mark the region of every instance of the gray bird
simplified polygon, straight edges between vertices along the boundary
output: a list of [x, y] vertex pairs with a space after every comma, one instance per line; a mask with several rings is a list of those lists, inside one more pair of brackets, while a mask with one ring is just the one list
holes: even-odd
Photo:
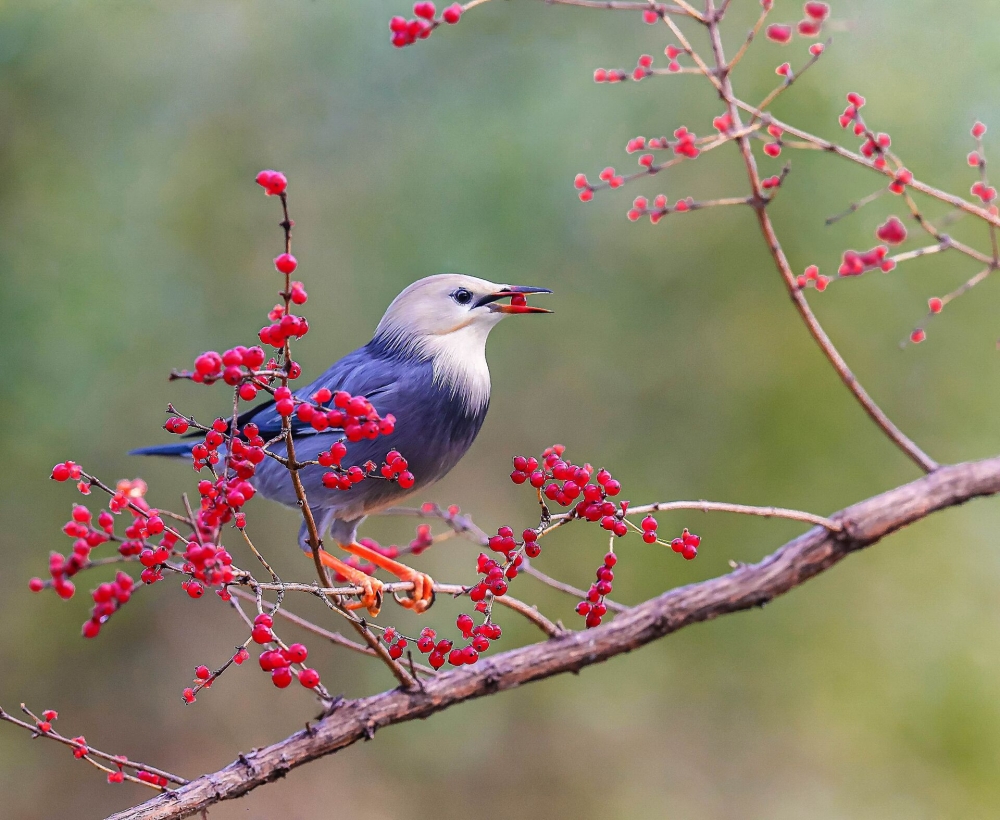
[[[379, 566], [404, 581], [414, 582], [413, 594], [401, 603], [421, 613], [433, 602], [433, 579], [356, 542], [357, 529], [366, 517], [396, 504], [442, 478], [459, 462], [479, 433], [488, 410], [491, 384], [485, 353], [487, 337], [494, 326], [509, 313], [550, 313], [533, 305], [500, 303], [505, 297], [552, 292], [544, 288], [502, 285], [455, 273], [423, 278], [404, 289], [390, 304], [369, 343], [340, 359], [314, 382], [296, 391], [295, 396], [307, 400], [321, 387], [366, 397], [382, 417], [392, 413], [397, 420], [393, 434], [346, 444], [348, 452], [343, 464], [382, 463], [390, 450], [400, 451], [416, 481], [408, 490], [391, 481], [365, 480], [347, 490], [327, 489], [320, 478], [328, 469], [314, 464], [299, 471], [322, 538], [328, 532], [343, 550]], [[297, 499], [286, 467], [271, 458], [263, 460], [251, 482], [263, 497], [297, 508]], [[341, 430], [328, 429], [320, 432], [292, 417], [297, 461], [312, 461], [343, 436]], [[377, 614], [380, 606], [382, 583], [323, 551], [322, 562], [365, 590], [360, 600], [351, 604]], [[280, 435], [282, 420], [271, 401], [254, 408], [239, 419], [240, 426], [254, 422], [266, 441]], [[193, 445], [187, 442], [136, 449], [131, 454], [189, 457]], [[302, 549], [311, 553], [304, 522], [297, 538]], [[273, 452], [285, 456], [284, 443], [273, 445]]]

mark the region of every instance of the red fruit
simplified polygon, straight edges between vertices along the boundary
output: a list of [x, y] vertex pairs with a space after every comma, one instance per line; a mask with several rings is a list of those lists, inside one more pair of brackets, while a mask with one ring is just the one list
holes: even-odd
[[195, 671], [195, 675], [198, 679], [202, 680], [206, 680], [211, 676], [211, 672], [206, 666], [202, 665], [197, 667]]
[[54, 465], [51, 475], [51, 478], [60, 482], [68, 480], [70, 476], [70, 467], [65, 463]]
[[269, 642], [274, 638], [270, 628], [261, 623], [254, 626], [252, 633], [252, 638], [255, 643], [264, 644]]
[[256, 182], [264, 188], [267, 195], [279, 195], [284, 193], [287, 187], [287, 180], [285, 176], [279, 172], [271, 170], [267, 170], [259, 172], [256, 178]]
[[769, 156], [773, 158], [779, 156], [781, 152], [781, 143], [776, 142], [764, 144], [763, 151]]
[[462, 14], [462, 6], [458, 3], [454, 3], [454, 4], [445, 8], [442, 14], [442, 18], [446, 24], [454, 24], [458, 22]]
[[696, 557], [697, 553], [697, 549], [695, 546], [688, 544], [684, 544], [682, 548], [681, 553], [686, 560], [691, 560]]
[[413, 11], [415, 16], [429, 20], [434, 18], [436, 11], [434, 3], [427, 0], [423, 0], [414, 4]]
[[292, 671], [287, 667], [282, 667], [272, 670], [271, 675], [272, 683], [279, 688], [285, 688], [290, 685], [292, 678]]
[[657, 23], [659, 16], [655, 10], [651, 9], [645, 9], [643, 12], [643, 18], [644, 22], [651, 25]]
[[791, 40], [792, 34], [792, 28], [790, 25], [778, 24], [772, 24], [766, 28], [766, 36], [773, 41], [782, 44], [786, 44]]
[[971, 131], [972, 136], [978, 139], [984, 135], [987, 129], [986, 125], [981, 122], [977, 121], [974, 125]]
[[436, 670], [441, 668], [445, 662], [445, 657], [443, 653], [436, 651], [432, 651], [428, 658], [428, 663]]
[[298, 680], [302, 686], [309, 689], [315, 688], [320, 683], [320, 678], [319, 674], [315, 669], [305, 668], [298, 673]]
[[820, 33], [821, 27], [821, 23], [814, 20], [802, 20], [797, 25], [798, 32], [801, 36], [810, 37], [815, 37]]
[[297, 260], [291, 253], [283, 253], [274, 259], [274, 263], [277, 270], [284, 274], [291, 274], [297, 268]]
[[907, 232], [902, 222], [897, 217], [893, 216], [877, 228], [875, 234], [878, 239], [889, 244], [898, 244], [904, 241], [907, 236]]
[[926, 334], [924, 330], [918, 328], [913, 331], [910, 335], [910, 341], [914, 343], [919, 343], [926, 339]]
[[457, 619], [456, 624], [459, 630], [465, 635], [471, 634], [474, 626], [474, 621], [468, 614], [460, 614]]
[[463, 650], [456, 648], [451, 650], [448, 656], [448, 662], [454, 666], [459, 666], [466, 662]]
[[[928, 305], [930, 312], [935, 314], [940, 313], [943, 308], [943, 300], [937, 297], [933, 297], [928, 300]], [[35, 580], [40, 580], [38, 579], [32, 579]]]
[[828, 4], [824, 2], [806, 2], [804, 5], [804, 11], [807, 16], [815, 20], [823, 20], [830, 14], [830, 8]]
[[184, 701], [188, 704], [193, 703], [196, 699], [194, 692], [192, 688], [187, 688], [183, 690], [182, 696]]
[[289, 646], [286, 652], [283, 653], [289, 662], [294, 663], [301, 663], [305, 661], [308, 655], [308, 650], [302, 643], [294, 643]]
[[44, 581], [40, 578], [36, 577], [29, 580], [29, 589], [34, 592], [40, 592], [44, 587]]
[[401, 488], [405, 489], [409, 489], [413, 487], [415, 483], [415, 476], [410, 471], [405, 471], [400, 473], [397, 480]]

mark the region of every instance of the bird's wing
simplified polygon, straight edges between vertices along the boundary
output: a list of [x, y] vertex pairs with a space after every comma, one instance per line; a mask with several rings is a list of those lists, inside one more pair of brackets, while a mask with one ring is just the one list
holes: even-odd
[[[341, 390], [368, 398], [382, 416], [393, 411], [385, 406], [378, 399], [387, 399], [393, 392], [400, 375], [398, 368], [394, 368], [387, 359], [374, 354], [366, 347], [357, 350], [341, 359], [310, 384], [294, 392], [297, 398], [308, 399], [320, 389], [325, 387], [332, 392]], [[251, 421], [259, 427], [261, 436], [266, 440], [279, 434], [282, 426], [282, 418], [275, 409], [275, 402], [271, 400], [244, 413], [238, 420], [240, 428]], [[291, 419], [293, 434], [298, 436], [315, 434], [316, 430], [293, 415]]]

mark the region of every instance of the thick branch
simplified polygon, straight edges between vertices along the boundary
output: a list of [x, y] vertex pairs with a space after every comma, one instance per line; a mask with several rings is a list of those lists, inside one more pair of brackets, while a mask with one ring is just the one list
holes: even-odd
[[235, 798], [284, 775], [291, 769], [372, 736], [378, 728], [428, 716], [463, 701], [492, 694], [561, 673], [578, 670], [632, 650], [692, 624], [761, 606], [836, 564], [852, 552], [871, 545], [887, 535], [938, 510], [1000, 492], [1000, 457], [943, 467], [915, 481], [854, 505], [830, 517], [843, 525], [840, 533], [816, 526], [756, 564], [741, 566], [727, 575], [672, 590], [631, 609], [605, 625], [583, 632], [576, 632], [494, 656], [425, 681], [421, 691], [397, 690], [346, 702], [316, 724], [266, 748], [248, 754], [218, 772], [202, 776], [183, 787], [113, 816], [112, 820], [157, 820], [189, 817], [222, 800]]

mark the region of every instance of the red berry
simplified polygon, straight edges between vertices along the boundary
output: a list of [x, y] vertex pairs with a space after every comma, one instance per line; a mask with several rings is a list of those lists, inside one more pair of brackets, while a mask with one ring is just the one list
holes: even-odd
[[875, 234], [878, 239], [889, 244], [898, 244], [903, 242], [907, 236], [907, 232], [905, 227], [901, 221], [895, 216], [891, 216], [888, 220], [877, 228]]
[[314, 688], [319, 684], [320, 680], [319, 674], [315, 669], [305, 668], [300, 671], [298, 675], [298, 680], [303, 687], [310, 689]]
[[766, 28], [766, 36], [773, 41], [782, 44], [786, 44], [791, 40], [792, 34], [792, 28], [790, 25], [778, 24], [772, 24]]
[[291, 253], [283, 253], [274, 259], [274, 263], [277, 270], [284, 274], [290, 274], [297, 268], [297, 260]]
[[285, 176], [279, 172], [271, 170], [267, 170], [259, 172], [256, 178], [256, 182], [264, 188], [267, 195], [279, 195], [284, 193], [287, 187], [287, 180]]
[[804, 13], [815, 20], [823, 20], [830, 14], [830, 8], [828, 4], [824, 2], [806, 2], [804, 5]]
[[195, 671], [195, 675], [198, 679], [202, 680], [206, 680], [211, 676], [211, 672], [206, 666], [202, 665], [197, 667]]
[[308, 656], [308, 650], [302, 643], [295, 643], [290, 645], [284, 655], [292, 663], [301, 663], [305, 661]]
[[434, 3], [427, 0], [423, 0], [414, 4], [413, 11], [415, 16], [429, 20], [433, 19], [436, 11]]
[[442, 18], [446, 24], [454, 24], [458, 22], [462, 14], [462, 7], [459, 3], [455, 3], [445, 8], [442, 14]]
[[287, 667], [281, 667], [271, 671], [271, 678], [274, 685], [279, 688], [285, 688], [290, 685], [292, 678], [292, 671]]

